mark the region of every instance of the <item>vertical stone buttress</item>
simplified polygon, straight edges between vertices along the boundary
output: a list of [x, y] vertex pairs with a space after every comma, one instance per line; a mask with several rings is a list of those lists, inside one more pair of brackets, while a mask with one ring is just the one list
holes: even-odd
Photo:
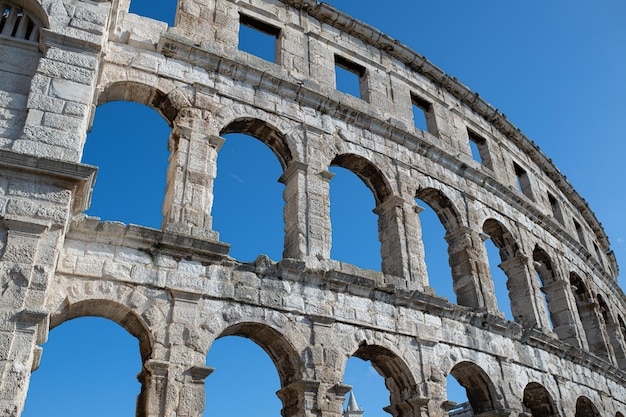
[[448, 252], [453, 282], [453, 288], [456, 295], [458, 304], [470, 307], [479, 308], [496, 315], [498, 311], [497, 302], [494, 293], [494, 285], [489, 273], [488, 261], [485, 261], [484, 245], [478, 233], [465, 226], [459, 226], [452, 230], [447, 232], [445, 238], [448, 243]]
[[71, 214], [85, 210], [95, 172], [91, 167], [16, 154], [9, 151], [0, 151], [0, 198], [6, 201], [5, 211], [0, 215], [6, 235], [6, 243], [0, 259], [0, 292], [3, 302], [0, 311], [0, 400], [0, 416], [18, 416], [23, 408], [31, 372], [37, 368], [42, 350], [38, 345], [46, 342], [49, 325], [49, 313], [45, 308], [48, 289], [53, 278], [57, 259]]
[[164, 222], [163, 226], [165, 230], [211, 240], [218, 240], [218, 234], [212, 230], [212, 221], [211, 212], [213, 201], [213, 188], [216, 175], [217, 154], [224, 141], [222, 137], [209, 135], [210, 130], [208, 122], [204, 121], [194, 110], [181, 111], [181, 115], [177, 119], [170, 140], [170, 148], [171, 152], [167, 174], [165, 199], [163, 206]]
[[0, 281], [3, 303], [0, 315], [0, 416], [18, 416], [22, 411], [31, 373], [38, 365], [41, 349], [37, 345], [46, 341], [49, 324], [49, 314], [45, 308], [48, 289], [53, 278], [57, 259], [71, 216], [87, 209], [95, 172], [92, 168], [77, 164], [81, 157], [98, 73], [98, 58], [106, 36], [110, 6], [108, 2], [93, 3], [79, 2], [71, 8], [52, 7], [47, 10], [50, 20], [57, 22], [72, 21], [73, 28], [58, 27], [53, 30], [41, 28], [40, 43], [43, 53], [31, 82], [26, 105], [27, 114], [23, 131], [11, 147], [11, 151], [3, 150], [0, 156], [0, 199], [4, 200], [0, 212], [7, 234], [7, 242], [0, 263]]

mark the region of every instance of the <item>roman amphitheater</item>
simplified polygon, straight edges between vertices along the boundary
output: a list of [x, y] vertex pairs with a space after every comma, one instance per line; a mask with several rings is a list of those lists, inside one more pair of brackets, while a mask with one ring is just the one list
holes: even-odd
[[[390, 391], [387, 412], [396, 417], [446, 416], [451, 406], [446, 396], [446, 377], [452, 374], [467, 391], [472, 416], [588, 416], [623, 417], [626, 413], [626, 298], [617, 284], [618, 269], [604, 231], [588, 205], [544, 154], [501, 114], [472, 91], [421, 56], [381, 32], [315, 0], [180, 0], [174, 26], [128, 13], [129, 0], [4, 0], [0, 27], [0, 315], [0, 416], [21, 415], [31, 374], [38, 367], [49, 329], [76, 317], [99, 316], [115, 321], [137, 338], [143, 364], [137, 416], [201, 417], [205, 401], [204, 381], [212, 371], [204, 362], [213, 341], [228, 334], [250, 338], [268, 352], [279, 374], [283, 416], [340, 417], [348, 386], [342, 383], [346, 361], [353, 356], [371, 361]], [[169, 165], [163, 203], [164, 222], [160, 230], [105, 221], [83, 215], [89, 205], [97, 168], [79, 162], [96, 106], [116, 100], [134, 101], [156, 109], [171, 126]], [[224, 135], [235, 131], [256, 137], [274, 152], [283, 168], [285, 240], [282, 260], [275, 262], [263, 256], [248, 264], [229, 257], [229, 245], [213, 230], [211, 213], [217, 157]], [[329, 182], [331, 165], [346, 168], [363, 180], [375, 197], [382, 260], [381, 272], [362, 269], [330, 258]], [[433, 209], [445, 228], [456, 300], [443, 299], [428, 285], [417, 197]], [[496, 303], [484, 241], [490, 240], [498, 247], [515, 321], [505, 320]], [[239, 28], [250, 28], [275, 39], [275, 59], [273, 63], [238, 49]], [[336, 68], [351, 72], [359, 82], [359, 97], [336, 90]], [[414, 109], [424, 112], [425, 129], [415, 127]]]

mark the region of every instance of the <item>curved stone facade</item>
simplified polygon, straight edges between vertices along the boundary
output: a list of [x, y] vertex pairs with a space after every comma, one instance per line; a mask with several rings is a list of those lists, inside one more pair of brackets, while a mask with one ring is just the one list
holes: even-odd
[[[279, 373], [284, 416], [340, 417], [347, 386], [342, 384], [346, 360], [353, 355], [371, 361], [390, 389], [389, 413], [396, 416], [447, 416], [446, 377], [450, 373], [466, 388], [473, 415], [614, 416], [626, 414], [626, 299], [617, 284], [617, 267], [606, 236], [592, 211], [547, 157], [499, 112], [417, 53], [368, 26], [315, 0], [180, 0], [175, 27], [127, 13], [129, 1], [5, 0], [5, 22], [21, 10], [31, 28], [0, 31], [0, 53], [15, 49], [28, 56], [27, 65], [16, 72], [17, 61], [0, 63], [0, 72], [23, 81], [19, 91], [0, 84], [1, 101], [15, 123], [0, 124], [0, 278], [2, 282], [0, 345], [0, 415], [20, 415], [32, 370], [36, 369], [49, 328], [75, 317], [94, 315], [114, 320], [139, 339], [143, 364], [139, 416], [200, 416], [204, 407], [205, 357], [215, 339], [226, 334], [250, 337], [270, 355]], [[79, 163], [94, 106], [115, 100], [135, 101], [156, 108], [171, 125], [170, 157], [162, 230], [104, 222], [81, 215], [88, 205], [96, 169]], [[283, 168], [285, 236], [283, 259], [277, 263], [263, 256], [248, 264], [228, 257], [229, 246], [212, 229], [211, 209], [217, 157], [225, 133], [247, 133], [267, 144]], [[345, 167], [363, 180], [375, 197], [381, 247], [381, 273], [330, 260], [329, 182], [331, 165]], [[432, 207], [445, 227], [456, 300], [441, 299], [428, 285], [417, 198]], [[499, 249], [515, 322], [506, 321], [497, 307], [484, 242], [490, 238]], [[238, 31], [243, 25], [275, 38], [275, 63], [238, 50]], [[359, 98], [336, 90], [335, 68], [351, 71], [359, 80]], [[424, 111], [425, 131], [414, 126], [413, 106]]]

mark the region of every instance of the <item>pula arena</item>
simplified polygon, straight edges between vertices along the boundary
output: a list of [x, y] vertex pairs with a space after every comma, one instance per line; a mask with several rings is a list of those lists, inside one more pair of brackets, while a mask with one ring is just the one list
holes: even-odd
[[[213, 340], [229, 334], [250, 338], [268, 352], [279, 373], [282, 416], [339, 417], [348, 387], [341, 382], [348, 357], [370, 360], [389, 388], [388, 413], [395, 417], [446, 416], [452, 405], [446, 397], [446, 376], [452, 374], [466, 389], [473, 416], [588, 416], [623, 417], [626, 413], [626, 298], [617, 284], [617, 266], [604, 231], [591, 210], [546, 156], [498, 111], [420, 55], [373, 28], [315, 0], [179, 0], [174, 26], [128, 13], [129, 0], [4, 0], [0, 27], [0, 273], [0, 416], [20, 416], [32, 372], [38, 367], [49, 329], [75, 317], [100, 316], [115, 321], [136, 337], [143, 363], [137, 416], [200, 417], [205, 403], [204, 381], [212, 371], [204, 362]], [[161, 230], [109, 222], [86, 216], [97, 169], [79, 162], [96, 106], [115, 100], [135, 101], [156, 109], [171, 125], [170, 154]], [[227, 132], [252, 134], [272, 150], [283, 168], [285, 237], [283, 259], [275, 262], [262, 255], [251, 264], [228, 257], [229, 247], [212, 228], [211, 210], [217, 157]], [[377, 206], [383, 272], [368, 271], [330, 259], [331, 234], [329, 193], [330, 165], [350, 169], [372, 190]], [[428, 284], [416, 197], [434, 209], [445, 228], [456, 301], [438, 296]], [[506, 320], [497, 307], [484, 242], [491, 238], [499, 250], [515, 322]], [[238, 49], [241, 26], [275, 38], [275, 61], [270, 62]], [[337, 91], [334, 78], [337, 66], [358, 77], [360, 97]], [[415, 128], [412, 108], [423, 111], [427, 127]]]

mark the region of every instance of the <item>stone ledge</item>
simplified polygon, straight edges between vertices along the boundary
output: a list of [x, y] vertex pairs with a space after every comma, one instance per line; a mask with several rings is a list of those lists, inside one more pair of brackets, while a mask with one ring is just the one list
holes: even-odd
[[65, 161], [38, 157], [15, 152], [7, 150], [0, 150], [0, 169], [17, 172], [25, 172], [39, 177], [48, 178], [56, 184], [74, 190], [73, 196], [74, 202], [72, 210], [74, 214], [85, 211], [89, 207], [91, 196], [91, 191], [95, 182], [95, 176], [97, 172], [97, 167]]
[[195, 237], [183, 235], [172, 232], [159, 230], [131, 224], [127, 225], [120, 222], [101, 222], [99, 218], [79, 214], [72, 222], [67, 236], [72, 239], [124, 246], [133, 249], [139, 249], [151, 254], [161, 254], [171, 256], [178, 259], [188, 259], [208, 263], [213, 263], [226, 260], [230, 248], [229, 244], [213, 240], [203, 240]]

